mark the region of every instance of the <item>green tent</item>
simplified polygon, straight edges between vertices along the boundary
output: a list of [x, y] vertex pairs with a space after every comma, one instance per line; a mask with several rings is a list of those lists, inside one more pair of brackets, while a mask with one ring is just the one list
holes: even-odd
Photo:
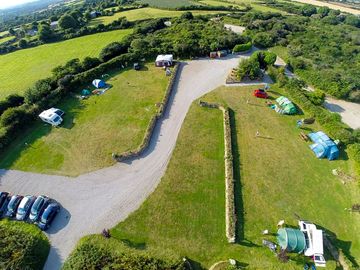
[[296, 114], [297, 112], [297, 110], [294, 104], [287, 98], [283, 96], [280, 96], [280, 97], [276, 99], [277, 104], [278, 102], [279, 107], [277, 111], [278, 112], [282, 114]]
[[91, 92], [87, 89], [83, 89], [81, 93], [82, 93], [83, 96], [87, 96], [91, 94]]
[[277, 233], [277, 240], [281, 248], [290, 252], [294, 252], [299, 253], [303, 252], [306, 247], [306, 245], [304, 233], [297, 229], [287, 228], [280, 228]]

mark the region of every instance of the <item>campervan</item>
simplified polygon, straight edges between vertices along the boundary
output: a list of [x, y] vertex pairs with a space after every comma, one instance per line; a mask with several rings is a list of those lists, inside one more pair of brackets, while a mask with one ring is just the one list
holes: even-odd
[[43, 111], [39, 116], [41, 119], [43, 121], [54, 126], [57, 126], [61, 124], [63, 120], [62, 117], [64, 114], [65, 113], [61, 110], [56, 108], [50, 108], [50, 109]]

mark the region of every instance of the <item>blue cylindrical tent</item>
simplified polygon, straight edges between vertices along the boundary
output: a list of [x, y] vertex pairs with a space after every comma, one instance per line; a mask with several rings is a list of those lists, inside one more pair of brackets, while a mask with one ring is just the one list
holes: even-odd
[[99, 79], [94, 79], [96, 80], [93, 80], [92, 84], [97, 88], [104, 88], [106, 85], [107, 84], [103, 81]]

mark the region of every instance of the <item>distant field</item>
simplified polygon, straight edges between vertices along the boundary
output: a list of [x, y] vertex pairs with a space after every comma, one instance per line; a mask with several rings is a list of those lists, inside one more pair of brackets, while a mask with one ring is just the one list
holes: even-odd
[[331, 9], [340, 10], [340, 11], [356, 15], [360, 15], [360, 10], [354, 9], [353, 8], [344, 6], [340, 4], [337, 4], [334, 2], [329, 3], [324, 1], [312, 0], [290, 0], [292, 1], [301, 2], [299, 3], [307, 4], [311, 4], [317, 6], [326, 6], [330, 8]]
[[103, 47], [114, 41], [121, 40], [133, 30], [118, 30], [109, 32], [91, 35], [56, 43], [48, 44], [28, 49], [16, 51], [16, 52], [0, 56], [0, 79], [2, 83], [0, 86], [0, 99], [11, 93], [22, 93], [36, 81], [51, 75], [51, 70], [58, 65], [66, 63], [69, 59], [78, 58], [82, 59], [88, 56], [97, 56]]
[[[121, 17], [126, 17], [129, 21], [133, 21], [143, 19], [155, 18], [166, 17], [174, 17], [179, 16], [186, 11], [163, 10], [154, 8], [140, 8], [142, 9], [138, 9], [121, 12], [116, 13], [112, 16], [105, 16], [97, 18], [91, 21], [90, 26], [95, 25], [97, 25], [101, 23], [104, 24], [108, 24]], [[214, 14], [221, 13], [223, 12], [217, 11], [191, 11], [194, 15], [207, 14]]]
[[[169, 78], [165, 76], [164, 71], [150, 64], [142, 71], [127, 70], [115, 73], [107, 82], [113, 87], [101, 96], [92, 96], [86, 100], [80, 100], [73, 97], [66, 99], [57, 106], [66, 112], [63, 124], [58, 128], [52, 128], [39, 119], [27, 133], [20, 136], [9, 146], [5, 152], [0, 154], [0, 168], [8, 168], [45, 173], [75, 176], [84, 173], [112, 165], [114, 162], [111, 155], [114, 151], [119, 153], [136, 148], [140, 145], [151, 116], [155, 113], [157, 107], [154, 105], [162, 100]], [[25, 142], [31, 146], [26, 147]]]
[[0, 37], [0, 44], [4, 43], [10, 40], [14, 39], [14, 36], [10, 36], [8, 37]]
[[196, 4], [196, 1], [186, 0], [141, 0], [138, 2], [149, 4], [150, 6], [162, 8], [174, 8], [184, 6], [188, 6]]
[[285, 13], [283, 12], [273, 8], [268, 7], [259, 3], [259, 1], [255, 0], [234, 0], [224, 1], [208, 0], [204, 0], [199, 2], [200, 3], [212, 6], [231, 6], [229, 5], [235, 6], [245, 4], [250, 5], [256, 10], [265, 12], [269, 11], [276, 12], [280, 12]]
[[2, 31], [4, 32], [0, 32], [0, 37], [4, 36], [4, 35], [8, 34], [8, 31]]

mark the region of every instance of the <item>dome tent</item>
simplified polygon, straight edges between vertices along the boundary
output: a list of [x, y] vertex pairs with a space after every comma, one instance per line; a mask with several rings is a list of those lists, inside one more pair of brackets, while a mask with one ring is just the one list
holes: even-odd
[[315, 143], [311, 145], [310, 146], [310, 147], [318, 158], [328, 158], [329, 160], [333, 160], [338, 158], [339, 156], [339, 150], [337, 146], [324, 132], [320, 131], [319, 132], [311, 133], [308, 134], [309, 138]]
[[294, 104], [287, 98], [283, 96], [280, 96], [280, 97], [276, 99], [277, 104], [278, 102], [279, 107], [280, 108], [276, 111], [282, 114], [296, 114], [297, 112], [297, 110]]
[[103, 80], [98, 79], [94, 79], [96, 80], [93, 80], [92, 84], [97, 88], [103, 88], [107, 85], [106, 84]]

